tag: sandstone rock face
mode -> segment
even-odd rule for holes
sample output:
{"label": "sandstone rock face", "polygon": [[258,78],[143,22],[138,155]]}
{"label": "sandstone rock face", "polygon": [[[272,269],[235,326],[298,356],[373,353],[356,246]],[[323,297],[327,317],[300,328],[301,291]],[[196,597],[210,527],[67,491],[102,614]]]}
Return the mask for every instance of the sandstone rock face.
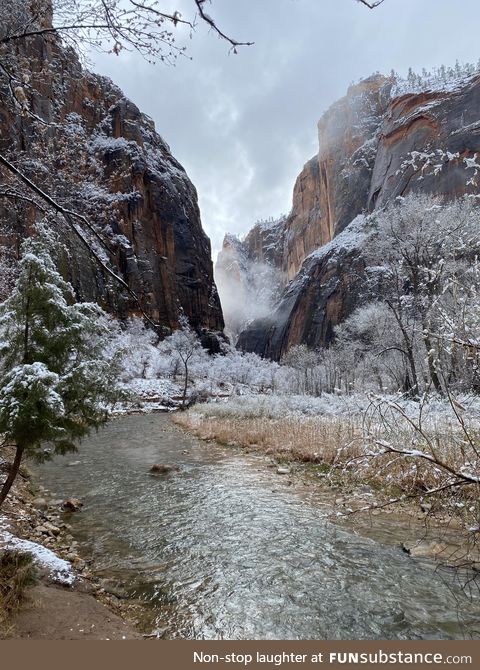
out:
{"label": "sandstone rock face", "polygon": [[318,123],[319,153],[306,164],[294,187],[292,210],[287,220],[285,233],[286,243],[284,269],[289,280],[297,274],[304,260],[310,253],[329,242],[351,222],[355,216],[363,211],[367,205],[370,189],[371,176],[379,140],[379,129],[389,104],[392,81],[380,75],[375,75],[349,88],[348,94],[329,109]]}
{"label": "sandstone rock face", "polygon": [[361,252],[364,245],[368,243],[368,233],[365,229],[365,218],[359,215],[348,228],[329,243],[310,255],[304,262],[300,271],[283,292],[274,311],[262,319],[253,322],[241,332],[237,344],[242,350],[251,351],[263,356],[278,359],[293,345],[302,343],[312,348],[328,344],[333,339],[333,327],[349,315],[359,303],[364,292],[360,279],[365,267]]}
{"label": "sandstone rock face", "polygon": [[[202,229],[196,191],[183,168],[172,155],[168,146],[156,132],[153,121],[145,115],[109,80],[84,70],[72,50],[63,48],[54,36],[12,42],[2,56],[13,64],[15,77],[25,82],[22,91],[27,105],[38,118],[26,114],[12,103],[5,80],[0,78],[0,150],[31,179],[51,194],[64,206],[86,215],[95,230],[105,241],[109,251],[99,249],[110,265],[139,297],[141,306],[150,317],[166,328],[176,328],[180,314],[185,313],[196,330],[223,331],[223,318],[214,280],[209,240]],[[120,315],[139,313],[139,307],[121,287],[105,275],[78,244],[69,239],[70,255],[63,269],[82,300],[95,300]],[[14,209],[11,201],[1,200],[2,241],[17,248],[20,240],[28,234],[39,213],[39,209],[27,203]],[[3,185],[16,186],[8,172],[2,169],[0,178]],[[64,220],[58,222],[60,229],[67,230]]]}
{"label": "sandstone rock face", "polygon": [[474,76],[462,86],[450,91],[427,92],[413,95],[406,95],[393,99],[383,122],[369,193],[369,210],[385,205],[394,198],[415,191],[443,195],[449,198],[459,197],[465,194],[478,195],[480,165],[476,155],[480,150],[480,76]]}
{"label": "sandstone rock face", "polygon": [[309,253],[331,240],[333,235],[325,216],[321,208],[321,186],[320,167],[318,157],[316,156],[306,163],[294,186],[292,211],[286,222],[284,236],[287,241],[285,248],[285,255],[282,259],[282,266],[287,280],[293,279],[298,272],[304,260]]}
{"label": "sandstone rock face", "polygon": [[479,196],[480,172],[480,78],[477,74],[448,89],[397,95],[391,79],[376,76],[350,88],[346,97],[332,107],[319,122],[319,156],[306,165],[295,186],[293,208],[283,229],[283,255],[280,267],[288,283],[279,297],[274,312],[250,325],[239,335],[238,347],[277,359],[291,346],[302,343],[315,347],[327,345],[333,336],[333,328],[353,311],[365,297],[363,287],[365,283],[362,249],[368,236],[359,214],[371,212],[392,202],[396,197],[417,191],[451,199],[466,195]]}

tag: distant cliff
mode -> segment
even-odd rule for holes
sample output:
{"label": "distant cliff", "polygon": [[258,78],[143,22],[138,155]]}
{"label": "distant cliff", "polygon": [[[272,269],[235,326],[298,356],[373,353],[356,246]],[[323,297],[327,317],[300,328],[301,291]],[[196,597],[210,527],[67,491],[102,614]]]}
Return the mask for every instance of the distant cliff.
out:
{"label": "distant cliff", "polygon": [[[271,313],[251,322],[239,336],[238,347],[277,359],[292,345],[305,343],[313,347],[326,345],[332,339],[334,326],[348,316],[361,300],[364,264],[362,250],[367,235],[361,231],[367,219],[357,216],[369,213],[410,192],[422,192],[450,199],[464,195],[479,196],[480,172],[480,76],[475,75],[461,79],[448,86],[414,93],[400,93],[393,79],[376,75],[350,87],[345,97],[330,108],[319,122],[319,153],[306,164],[295,185],[292,210],[281,227],[276,230],[278,241],[276,251],[268,261],[282,274],[284,289],[276,295],[275,306]],[[258,253],[252,248],[250,252],[251,262],[255,262]]]}
{"label": "distant cliff", "polygon": [[222,249],[218,256],[215,271],[215,277],[221,296],[223,312],[225,317],[227,335],[235,342],[246,325],[272,311],[276,300],[284,284],[284,278],[281,268],[283,260],[283,234],[286,220],[282,219],[260,222],[255,225],[244,240],[240,240],[234,235],[225,235]]}
{"label": "distant cliff", "polygon": [[[149,316],[168,328],[176,327],[180,313],[184,313],[196,329],[223,330],[223,317],[214,281],[209,240],[202,229],[196,191],[182,166],[173,157],[167,144],[156,132],[153,121],[145,115],[108,79],[83,70],[73,50],[64,48],[55,36],[48,35],[18,40],[2,47],[2,62],[8,62],[15,80],[15,102],[12,98],[11,83],[6,76],[0,76],[0,150],[31,179],[64,206],[86,215],[97,233],[104,239],[111,253],[100,250],[110,265],[139,296],[141,306]],[[115,313],[123,315],[139,312],[139,306],[77,246],[73,243],[65,272],[74,285],[80,299],[95,299]],[[39,208],[23,201],[0,199],[1,242],[17,248],[20,240],[30,233],[32,224],[39,215]],[[3,168],[0,177],[2,187],[15,188],[17,184]]]}

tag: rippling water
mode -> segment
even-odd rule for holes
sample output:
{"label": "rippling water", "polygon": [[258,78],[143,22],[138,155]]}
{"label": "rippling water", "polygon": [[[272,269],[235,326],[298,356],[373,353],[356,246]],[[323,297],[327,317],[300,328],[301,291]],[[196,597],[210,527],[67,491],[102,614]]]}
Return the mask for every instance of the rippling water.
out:
{"label": "rippling water", "polygon": [[[93,555],[96,572],[129,585],[129,594],[147,599],[155,611],[158,626],[166,637],[252,639],[462,638],[469,635],[479,620],[478,602],[470,602],[440,575],[431,561],[413,559],[394,546],[385,546],[325,522],[325,509],[288,485],[288,480],[267,468],[262,457],[247,456],[200,442],[177,429],[166,414],[118,418],[83,444],[78,455],[59,458],[38,468],[42,481],[54,495],[79,497],[86,503],[82,512],[72,516],[73,532],[84,555]],[[167,475],[153,476],[147,472],[153,463],[176,465],[180,469]]]}

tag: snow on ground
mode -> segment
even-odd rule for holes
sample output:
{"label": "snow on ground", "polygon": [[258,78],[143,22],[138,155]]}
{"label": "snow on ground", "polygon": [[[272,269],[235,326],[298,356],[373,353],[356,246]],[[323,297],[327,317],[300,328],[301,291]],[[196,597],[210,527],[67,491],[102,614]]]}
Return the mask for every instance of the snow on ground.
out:
{"label": "snow on ground", "polygon": [[111,414],[117,415],[131,412],[148,413],[154,411],[167,411],[172,409],[175,402],[171,399],[181,397],[181,389],[180,384],[176,383],[169,379],[161,378],[152,378],[148,379],[138,378],[134,378],[122,385],[129,397],[128,401],[117,404]]}
{"label": "snow on ground", "polygon": [[30,553],[36,563],[47,570],[50,578],[57,583],[67,586],[71,586],[74,582],[76,578],[75,574],[71,565],[68,561],[62,559],[49,549],[41,545],[31,541],[22,539],[15,536],[8,530],[8,520],[4,517],[0,515],[0,549],[17,550],[24,552]]}
{"label": "snow on ground", "polygon": [[[408,417],[415,418],[422,412],[423,419],[433,424],[440,422],[456,420],[454,410],[446,398],[432,397],[423,403],[407,399],[399,395],[388,395],[382,396],[356,393],[349,395],[323,394],[319,397],[300,395],[254,394],[236,396],[197,406],[195,410],[198,414],[232,417],[279,419],[289,417],[331,418],[336,417],[362,418],[368,412],[382,404],[385,409],[394,405],[399,407]],[[456,411],[460,412],[466,420],[480,421],[480,398],[466,395],[456,398]]]}

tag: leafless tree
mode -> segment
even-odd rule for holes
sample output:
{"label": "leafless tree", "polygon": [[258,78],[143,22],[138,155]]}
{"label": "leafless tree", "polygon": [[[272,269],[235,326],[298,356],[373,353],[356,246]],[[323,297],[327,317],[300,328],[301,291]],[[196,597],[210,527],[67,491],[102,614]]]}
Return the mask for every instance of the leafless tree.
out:
{"label": "leafless tree", "polygon": [[187,404],[187,395],[190,378],[190,373],[189,366],[193,358],[202,352],[202,348],[197,335],[191,328],[187,318],[182,315],[179,320],[179,326],[181,327],[159,345],[160,350],[181,362],[184,374],[184,381],[182,395],[182,408],[186,410]]}
{"label": "leafless tree", "polygon": [[226,34],[206,11],[207,0],[192,0],[192,16],[186,19],[177,11],[170,13],[162,11],[157,0],[52,0],[35,0],[31,2],[17,0],[13,2],[0,2],[3,21],[0,31],[0,45],[6,45],[16,41],[36,37],[59,36],[82,53],[87,47],[118,54],[122,50],[136,51],[150,62],[164,61],[170,62],[185,49],[176,45],[176,36],[173,30],[178,27],[185,27],[192,33],[200,21],[206,23],[217,36],[226,41],[234,52],[241,46],[250,46],[252,42],[240,41]]}

